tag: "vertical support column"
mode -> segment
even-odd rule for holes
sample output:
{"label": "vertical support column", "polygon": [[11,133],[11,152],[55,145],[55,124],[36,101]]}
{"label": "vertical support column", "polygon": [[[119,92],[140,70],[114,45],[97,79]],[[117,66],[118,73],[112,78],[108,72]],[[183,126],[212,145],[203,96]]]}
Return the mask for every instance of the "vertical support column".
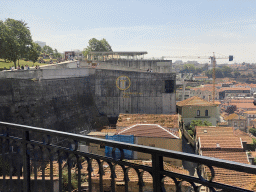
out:
{"label": "vertical support column", "polygon": [[161,181],[163,177],[160,173],[160,171],[161,171],[165,170],[163,168],[163,156],[161,156],[158,154],[152,154],[152,161],[153,177],[153,192],[162,192],[162,190]]}
{"label": "vertical support column", "polygon": [[28,148],[27,147],[27,141],[29,141],[29,131],[23,131],[23,175],[24,177],[23,182],[23,186],[24,192],[29,192],[31,191],[30,184],[30,157],[29,153],[27,153]]}

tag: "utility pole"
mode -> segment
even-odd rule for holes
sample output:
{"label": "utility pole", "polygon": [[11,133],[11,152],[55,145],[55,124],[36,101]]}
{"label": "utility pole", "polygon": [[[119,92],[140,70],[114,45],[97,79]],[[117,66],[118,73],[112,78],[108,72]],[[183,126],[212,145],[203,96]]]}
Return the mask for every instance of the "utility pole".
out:
{"label": "utility pole", "polygon": [[214,104],[215,100],[215,77],[216,79],[215,73],[215,69],[216,63],[215,54],[213,51],[213,59],[212,57],[213,65],[213,75],[212,73],[213,81],[213,90],[212,95],[213,93],[212,97],[212,101]]}

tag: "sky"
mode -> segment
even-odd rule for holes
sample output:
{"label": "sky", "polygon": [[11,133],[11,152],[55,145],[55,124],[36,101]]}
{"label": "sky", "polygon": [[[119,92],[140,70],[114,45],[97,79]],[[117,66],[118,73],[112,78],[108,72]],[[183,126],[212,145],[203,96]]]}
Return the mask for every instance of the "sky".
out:
{"label": "sky", "polygon": [[[176,57],[171,60],[180,60],[175,56],[212,56],[214,51],[217,58],[223,56],[234,55],[234,61],[230,62],[226,59],[219,59],[216,63],[225,63],[241,62],[256,63],[256,37],[255,33],[256,25],[256,0],[250,0],[181,0],[177,1],[169,0],[132,0],[128,1],[120,0],[109,0],[105,1],[95,0],[75,0],[71,1],[65,0],[0,0],[0,20],[4,20],[8,18],[25,21],[29,27],[34,41],[42,41],[61,52],[73,50],[77,49],[82,50],[88,46],[89,39],[94,38],[100,39],[105,38],[109,43],[114,51],[148,51],[146,58],[156,58],[164,56]],[[197,60],[201,63],[209,62],[209,60]]]}

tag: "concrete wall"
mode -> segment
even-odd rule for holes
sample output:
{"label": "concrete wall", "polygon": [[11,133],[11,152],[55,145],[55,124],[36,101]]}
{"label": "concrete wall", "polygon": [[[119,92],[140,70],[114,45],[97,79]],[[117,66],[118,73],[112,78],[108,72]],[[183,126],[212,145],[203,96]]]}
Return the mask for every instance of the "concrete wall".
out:
{"label": "concrete wall", "polygon": [[105,114],[109,116],[117,116],[121,113],[127,113],[164,114],[174,114],[176,110],[175,92],[171,93],[165,93],[164,86],[165,80],[173,80],[175,85],[175,74],[171,73],[154,73],[138,72],[128,71],[108,70],[104,70],[96,69],[94,77],[95,81],[95,99],[97,107],[100,112]]}
{"label": "concrete wall", "polygon": [[21,124],[47,128],[69,132],[86,130],[96,128],[104,125],[108,125],[108,121],[99,115],[99,113],[95,105],[93,95],[90,90],[90,81],[89,77],[85,77],[79,78],[56,79],[36,81],[25,79],[0,79],[0,83],[1,87],[0,92],[1,97],[0,102],[0,121],[11,122]]}
{"label": "concrete wall", "polygon": [[[151,69],[154,71],[152,72],[165,73],[171,73],[172,69],[172,61],[170,60],[131,60],[123,59],[120,59],[116,60],[108,60],[103,62],[101,61],[94,61],[98,64],[97,68],[102,69],[112,69],[121,70],[140,71],[146,71]],[[85,61],[81,61],[81,66],[88,66],[88,65]]]}
{"label": "concrete wall", "polygon": [[[172,93],[167,93],[165,88],[166,80],[171,80],[172,84],[175,85],[175,73],[160,73],[148,72],[126,71],[86,68],[62,68],[60,69],[48,69],[30,70],[8,71],[0,72],[0,84],[1,88],[0,93],[1,98],[0,105],[0,120],[10,122],[42,127],[65,130],[72,129],[77,126],[82,128],[84,124],[94,121],[94,124],[99,124],[97,120],[92,120],[102,118],[99,116],[118,117],[119,113],[170,114],[174,114],[176,110],[175,88]],[[59,128],[60,125],[68,128]],[[73,125],[68,125],[71,120]]]}
{"label": "concrete wall", "polygon": [[0,79],[12,79],[10,78],[19,79],[33,79],[37,80],[46,79],[53,79],[68,78],[81,77],[85,77],[95,73],[95,69],[85,68],[65,68],[63,69],[43,69],[33,70],[35,69],[28,70],[4,71],[0,72]]}
{"label": "concrete wall", "polygon": [[[180,139],[159,138],[140,137],[135,137],[135,144],[150,146],[154,145],[155,147],[160,148],[171,150],[178,151],[182,152],[182,140]],[[152,159],[151,155],[149,154],[138,152],[134,152],[134,159],[136,159],[147,160]],[[173,165],[180,166],[182,166],[182,161],[177,159],[168,158],[164,157],[164,161],[168,161],[169,162]]]}

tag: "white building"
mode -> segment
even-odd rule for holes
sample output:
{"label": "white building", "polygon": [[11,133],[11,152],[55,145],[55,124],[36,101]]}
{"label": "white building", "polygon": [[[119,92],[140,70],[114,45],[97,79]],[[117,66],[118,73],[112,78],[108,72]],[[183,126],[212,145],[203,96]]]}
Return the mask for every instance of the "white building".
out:
{"label": "white building", "polygon": [[36,41],[34,42],[37,43],[42,49],[46,44],[46,42]]}

